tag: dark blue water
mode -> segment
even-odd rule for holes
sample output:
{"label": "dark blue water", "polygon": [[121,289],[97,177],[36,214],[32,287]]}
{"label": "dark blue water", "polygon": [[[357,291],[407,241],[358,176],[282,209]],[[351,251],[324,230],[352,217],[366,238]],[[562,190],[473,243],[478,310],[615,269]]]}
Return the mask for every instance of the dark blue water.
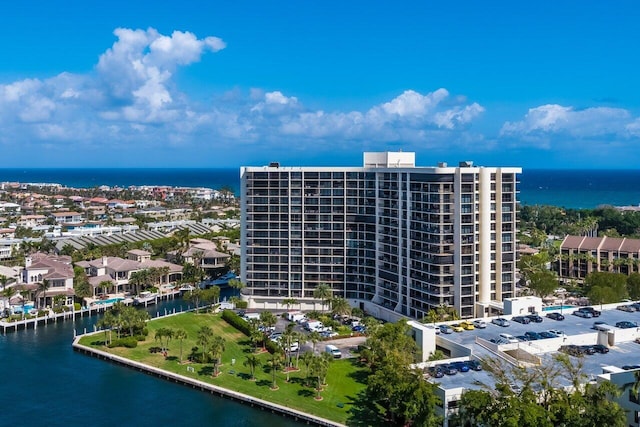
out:
{"label": "dark blue water", "polygon": [[166,185],[180,187],[202,187],[218,189],[227,186],[238,192],[240,185],[239,168],[202,169],[196,168],[169,169],[153,168],[117,168],[103,169],[99,168],[57,169],[40,168],[38,169],[0,169],[0,182],[58,183],[68,187],[83,188],[90,188],[103,185],[125,187],[133,185]]}
{"label": "dark blue water", "polygon": [[640,170],[530,170],[524,169],[520,179],[520,199],[522,204],[535,205],[549,205],[580,209],[594,208],[600,205],[626,206],[631,205],[638,206],[640,202]]}
{"label": "dark blue water", "polygon": [[[259,426],[274,425],[291,427],[301,425],[288,419],[180,385],[152,377],[148,375],[74,352],[71,346],[74,328],[79,334],[86,328],[91,331],[98,317],[63,322],[0,335],[0,392],[4,401],[0,415],[0,426],[64,425],[121,426],[128,425],[157,427],[163,425],[196,426],[214,425],[227,426]],[[150,313],[170,311],[174,306],[187,305],[180,299],[149,308]]]}
{"label": "dark blue water", "polygon": [[[551,170],[525,169],[520,177],[520,199],[523,205],[552,205],[570,208],[593,208],[603,204],[618,206],[640,204],[640,170]],[[103,185],[126,187],[132,185],[163,185],[197,187],[205,187],[217,189],[227,186],[233,188],[238,195],[240,185],[239,168],[220,168],[218,169],[0,169],[0,181],[37,182],[59,183],[71,187],[87,188]]]}

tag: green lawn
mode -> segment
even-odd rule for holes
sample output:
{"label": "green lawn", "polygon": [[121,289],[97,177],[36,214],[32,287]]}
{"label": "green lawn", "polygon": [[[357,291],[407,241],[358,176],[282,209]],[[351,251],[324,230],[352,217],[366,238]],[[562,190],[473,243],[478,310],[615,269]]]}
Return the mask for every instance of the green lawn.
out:
{"label": "green lawn", "polygon": [[[276,403],[345,424],[349,416],[348,412],[357,396],[365,387],[363,382],[366,374],[354,359],[335,360],[331,363],[327,377],[327,385],[321,393],[322,401],[315,401],[315,389],[305,386],[305,368],[300,362],[300,371],[290,373],[290,382],[286,383],[286,373],[277,372],[278,391],[271,391],[272,376],[267,367],[268,352],[259,356],[265,366],[256,368],[256,381],[249,381],[250,369],[243,365],[246,355],[252,352],[251,344],[246,336],[222,320],[220,315],[185,313],[148,322],[149,335],[146,341],[139,342],[136,349],[119,348],[109,349],[103,345],[104,333],[84,337],[80,340],[81,344],[92,347],[170,371]],[[180,341],[172,340],[169,344],[169,353],[166,359],[161,353],[150,353],[149,348],[161,346],[154,340],[155,330],[161,327],[186,330],[188,337],[182,342],[183,356],[185,362],[196,342],[197,330],[204,325],[211,327],[216,335],[222,336],[226,341],[225,349],[220,368],[222,374],[215,379],[212,375],[213,369],[211,364],[206,365],[198,363],[180,364]],[[187,371],[187,366],[194,367],[194,372]]]}

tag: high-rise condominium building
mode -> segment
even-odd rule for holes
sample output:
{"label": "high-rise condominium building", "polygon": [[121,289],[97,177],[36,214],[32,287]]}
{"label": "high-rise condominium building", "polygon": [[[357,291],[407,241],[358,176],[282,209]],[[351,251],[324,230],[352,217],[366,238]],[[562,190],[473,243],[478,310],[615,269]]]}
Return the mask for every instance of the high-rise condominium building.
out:
{"label": "high-rise condominium building", "polygon": [[295,299],[301,307],[313,300],[314,291],[321,282],[330,286],[334,295],[346,298],[354,304],[372,306],[416,318],[422,318],[431,309],[443,305],[454,306],[463,318],[483,316],[499,306],[502,299],[515,296],[518,176],[520,168],[477,167],[470,162],[461,162],[457,168],[441,164],[435,167],[415,167],[415,153],[398,152],[364,153],[364,167],[283,167],[276,163],[263,167],[241,167],[242,249],[242,279],[246,284],[246,296],[253,307],[272,307],[286,299]]}

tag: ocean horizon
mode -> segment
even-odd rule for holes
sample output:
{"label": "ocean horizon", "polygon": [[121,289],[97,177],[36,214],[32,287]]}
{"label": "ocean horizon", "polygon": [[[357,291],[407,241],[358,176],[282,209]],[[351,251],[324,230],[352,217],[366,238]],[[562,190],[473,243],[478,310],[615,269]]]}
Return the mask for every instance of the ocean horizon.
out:
{"label": "ocean horizon", "polygon": [[[520,176],[520,200],[522,205],[549,205],[575,209],[592,209],[601,205],[624,206],[638,206],[640,202],[640,170],[615,170],[593,169],[589,170],[563,169],[525,169]],[[204,187],[217,189],[229,186],[238,196],[240,187],[240,168],[2,168],[0,172],[0,182],[47,183],[57,183],[68,187],[89,188],[103,185],[125,187],[136,185],[164,185],[180,187]]]}

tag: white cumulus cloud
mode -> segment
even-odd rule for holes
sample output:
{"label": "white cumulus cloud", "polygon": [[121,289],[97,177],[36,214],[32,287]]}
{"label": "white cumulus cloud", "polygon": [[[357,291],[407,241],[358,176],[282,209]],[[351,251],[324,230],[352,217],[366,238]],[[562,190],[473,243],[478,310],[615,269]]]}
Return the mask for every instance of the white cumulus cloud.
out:
{"label": "white cumulus cloud", "polygon": [[628,129],[633,119],[629,111],[621,108],[599,107],[594,107],[583,109],[576,109],[570,106],[563,106],[555,104],[549,104],[530,109],[522,120],[514,122],[506,122],[499,133],[503,136],[521,136],[534,135],[538,136],[560,134],[583,138],[599,137],[605,135],[616,135],[620,137],[625,137],[629,135]]}

